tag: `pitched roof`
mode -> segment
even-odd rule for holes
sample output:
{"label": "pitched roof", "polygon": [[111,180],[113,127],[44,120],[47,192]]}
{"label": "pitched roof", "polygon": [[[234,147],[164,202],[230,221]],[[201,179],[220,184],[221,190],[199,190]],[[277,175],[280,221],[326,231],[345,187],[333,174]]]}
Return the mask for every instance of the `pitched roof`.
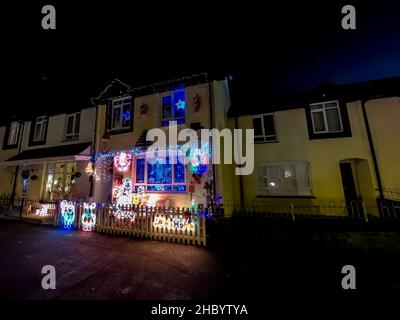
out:
{"label": "pitched roof", "polygon": [[[71,156],[75,156],[80,154],[86,150],[86,149],[92,145],[91,141],[86,143],[68,144],[68,145],[52,147],[44,148],[39,148],[35,149],[25,150],[5,161],[13,161],[24,160],[37,159],[57,157]],[[89,155],[91,154],[86,154]]]}
{"label": "pitched roof", "polygon": [[330,100],[342,100],[347,102],[377,98],[381,97],[400,96],[400,76],[393,77],[347,84],[337,84],[326,82],[321,82],[319,86],[306,91],[291,92],[280,94],[267,94],[259,88],[252,87],[250,82],[246,83],[230,79],[229,83],[231,98],[231,106],[228,112],[228,116],[232,117],[257,114],[299,108],[311,103]]}

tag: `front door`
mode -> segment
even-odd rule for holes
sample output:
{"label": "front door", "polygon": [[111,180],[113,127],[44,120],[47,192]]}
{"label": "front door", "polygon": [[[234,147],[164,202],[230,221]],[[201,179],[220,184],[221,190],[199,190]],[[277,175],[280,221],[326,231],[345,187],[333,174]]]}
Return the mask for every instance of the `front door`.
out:
{"label": "front door", "polygon": [[343,162],[345,163],[340,163],[340,168],[343,187],[345,198],[346,205],[349,216],[354,216],[355,214],[354,210],[357,208],[358,209],[357,193],[353,174],[352,167],[351,163]]}

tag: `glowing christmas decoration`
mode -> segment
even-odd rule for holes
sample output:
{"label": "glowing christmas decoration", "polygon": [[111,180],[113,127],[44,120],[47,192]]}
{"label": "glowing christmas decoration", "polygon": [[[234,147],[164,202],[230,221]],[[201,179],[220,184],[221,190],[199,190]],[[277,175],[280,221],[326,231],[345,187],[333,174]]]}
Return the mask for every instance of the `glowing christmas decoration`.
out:
{"label": "glowing christmas decoration", "polygon": [[129,167],[131,164],[131,155],[124,152],[121,152],[119,155],[114,157],[114,164],[118,171],[123,171],[121,172],[127,171]]}
{"label": "glowing christmas decoration", "polygon": [[63,223],[63,227],[66,229],[71,229],[75,219],[75,206],[73,202],[69,202],[65,200],[63,200],[60,205],[61,209],[61,215]]}
{"label": "glowing christmas decoration", "polygon": [[190,217],[185,217],[181,215],[179,217],[178,215],[174,216],[170,215],[169,217],[163,216],[157,216],[154,218],[153,225],[154,227],[165,228],[169,230],[190,231],[194,231],[195,229],[195,221],[191,220],[190,215],[188,216]]}
{"label": "glowing christmas decoration", "polygon": [[191,152],[189,166],[192,172],[196,174],[201,174],[207,171],[208,153],[206,152],[201,151],[199,148],[195,148],[193,152]]}
{"label": "glowing christmas decoration", "polygon": [[92,164],[92,162],[88,162],[87,166],[85,170],[88,175],[90,176],[94,174],[93,162]]}
{"label": "glowing christmas decoration", "polygon": [[158,196],[154,195],[150,195],[147,201],[146,200],[146,205],[150,207],[155,207],[158,199]]}
{"label": "glowing christmas decoration", "polygon": [[119,220],[122,219],[127,219],[131,221],[131,222],[135,222],[136,214],[135,212],[129,211],[124,211],[120,209],[117,209],[113,214],[114,217]]}
{"label": "glowing christmas decoration", "polygon": [[82,227],[83,231],[90,231],[94,230],[94,227],[96,223],[96,215],[93,211],[96,207],[96,203],[83,203],[84,211],[81,219],[82,223]]}
{"label": "glowing christmas decoration", "polygon": [[113,190],[113,197],[118,198],[121,196],[122,196],[124,190],[123,189],[121,186],[115,186]]}
{"label": "glowing christmas decoration", "polygon": [[41,208],[36,209],[36,210],[35,214],[40,216],[43,217],[48,215],[48,210],[51,209],[55,209],[55,205],[53,204],[43,204],[41,207]]}
{"label": "glowing christmas decoration", "polygon": [[185,101],[182,101],[180,98],[179,100],[175,105],[177,106],[177,110],[181,109],[184,110],[185,108]]}

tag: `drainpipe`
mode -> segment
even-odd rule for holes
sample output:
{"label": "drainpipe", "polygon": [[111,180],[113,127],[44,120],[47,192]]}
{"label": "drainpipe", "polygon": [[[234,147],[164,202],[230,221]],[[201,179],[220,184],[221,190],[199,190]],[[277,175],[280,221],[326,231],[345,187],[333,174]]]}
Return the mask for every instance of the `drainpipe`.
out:
{"label": "drainpipe", "polygon": [[[244,196],[243,183],[243,179],[242,175],[239,175],[239,179],[240,195],[240,203],[242,214],[244,211]],[[238,119],[235,115],[235,129],[239,129]]]}
{"label": "drainpipe", "polygon": [[[209,106],[210,106],[209,110],[209,114],[210,118],[209,125],[210,129],[216,128],[215,127],[215,121],[213,115],[213,111],[214,107],[213,105],[214,97],[213,86],[212,82],[210,82],[208,83],[209,91],[208,89],[209,95],[208,93]],[[213,164],[213,168],[212,172],[213,178],[213,183],[212,185],[214,197],[216,196],[216,179],[215,168],[215,164]],[[214,205],[213,201],[212,202]]]}
{"label": "drainpipe", "polygon": [[376,154],[374,145],[370,128],[367,114],[366,110],[365,105],[368,100],[362,100],[361,103],[362,108],[363,118],[365,125],[368,139],[369,147],[371,152],[374,168],[375,174],[376,176],[380,201],[384,200],[384,196],[381,178]]}
{"label": "drainpipe", "polygon": [[[19,171],[19,165],[17,165],[15,171],[13,182],[13,186],[11,198],[11,205],[14,206],[15,197],[16,191],[17,180]],[[20,136],[19,141],[18,153],[16,154],[20,154],[23,140],[25,125],[25,123],[23,122]]]}

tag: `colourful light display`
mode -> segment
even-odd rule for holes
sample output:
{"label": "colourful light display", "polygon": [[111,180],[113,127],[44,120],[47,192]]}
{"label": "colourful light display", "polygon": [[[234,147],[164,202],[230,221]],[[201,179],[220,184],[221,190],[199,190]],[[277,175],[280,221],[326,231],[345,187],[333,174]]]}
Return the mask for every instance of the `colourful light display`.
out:
{"label": "colourful light display", "polygon": [[114,157],[114,164],[117,169],[117,170],[122,172],[127,171],[131,164],[131,154],[128,154],[124,152],[121,152],[120,154]]}
{"label": "colourful light display", "polygon": [[89,176],[93,175],[94,171],[93,164],[92,162],[88,162],[87,166],[85,170],[86,172]]}
{"label": "colourful light display", "polygon": [[55,205],[53,204],[42,204],[41,208],[36,209],[36,210],[35,214],[40,216],[43,217],[48,215],[48,210],[51,209],[55,209]]}
{"label": "colourful light display", "polygon": [[84,211],[81,219],[82,223],[82,227],[83,231],[93,231],[96,223],[96,215],[93,210],[96,208],[96,203],[83,203]]}
{"label": "colourful light display", "polygon": [[174,216],[170,215],[169,217],[163,216],[157,216],[154,218],[153,225],[154,227],[165,228],[169,230],[190,231],[194,231],[195,229],[195,221],[191,220],[190,215],[188,217],[182,216]]}
{"label": "colourful light display", "polygon": [[189,166],[192,172],[196,174],[201,174],[207,171],[208,155],[208,153],[200,150],[200,148],[195,148],[191,153],[190,155],[190,159]]}
{"label": "colourful light display", "polygon": [[75,206],[73,202],[69,202],[65,200],[63,200],[60,205],[61,209],[62,225],[65,229],[71,229],[75,219]]}

